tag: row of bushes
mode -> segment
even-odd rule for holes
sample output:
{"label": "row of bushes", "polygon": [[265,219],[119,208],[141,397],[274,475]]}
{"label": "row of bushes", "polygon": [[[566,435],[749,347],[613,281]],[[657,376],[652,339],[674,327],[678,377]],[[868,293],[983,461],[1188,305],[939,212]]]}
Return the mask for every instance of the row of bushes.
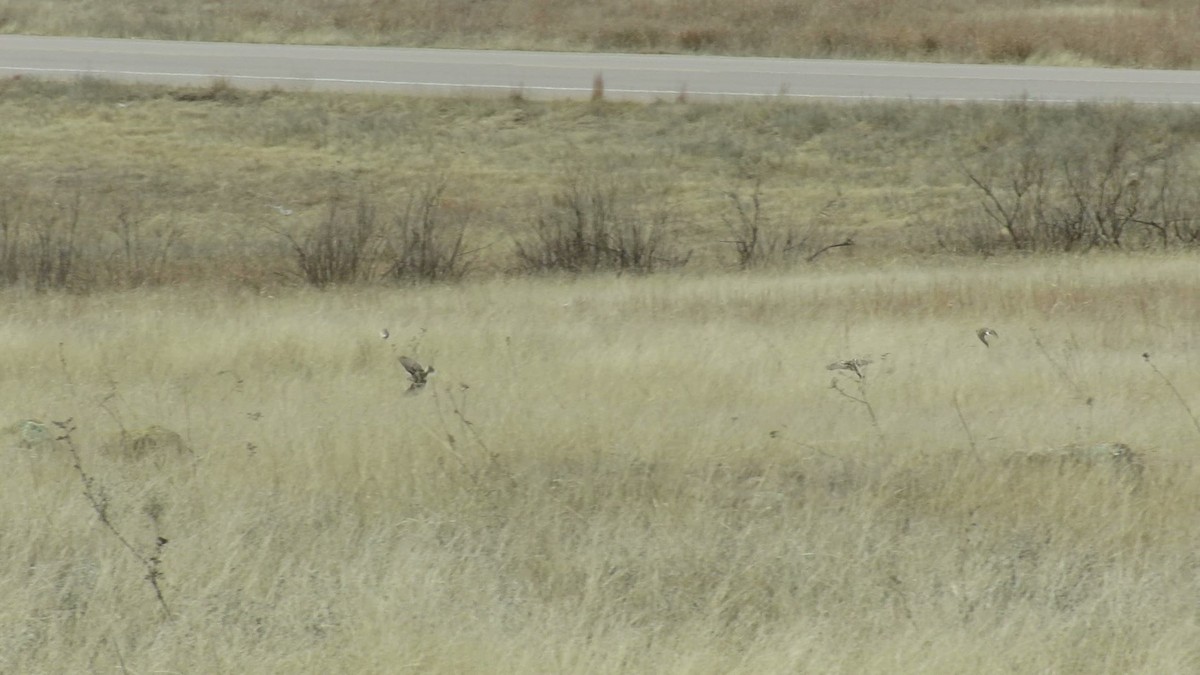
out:
{"label": "row of bushes", "polygon": [[[928,221],[944,249],[977,255],[1004,251],[1071,251],[1189,247],[1200,244],[1200,195],[1193,187],[1200,175],[1193,157],[1168,137],[1150,138],[1132,126],[1090,137],[1085,129],[1069,134],[1070,144],[1047,143],[1044,134],[1020,130],[998,135],[1002,140],[958,167],[976,197],[972,206],[944,222]],[[47,195],[0,187],[0,285],[79,290],[165,284],[194,277],[199,266],[211,264],[212,249],[184,239],[182,227],[161,215],[147,216],[133,196],[106,197],[68,179]],[[269,232],[291,262],[290,274],[315,287],[371,282],[454,282],[478,267],[481,249],[468,247],[470,229],[483,225],[474,212],[454,207],[444,175],[417,182],[397,203],[336,189],[318,219],[278,219],[261,227]],[[679,221],[668,192],[629,182],[617,173],[576,171],[569,174],[509,241],[511,270],[518,273],[647,273],[680,267],[692,260],[682,235],[701,228]],[[725,234],[719,241],[731,266],[741,269],[809,263],[826,252],[855,243],[834,223],[844,200],[839,196],[800,219],[768,207],[759,183],[751,188],[727,193],[721,221]]]}
{"label": "row of bushes", "polygon": [[107,287],[130,287],[167,283],[174,271],[175,257],[184,229],[176,223],[146,215],[134,196],[123,196],[101,207],[84,199],[85,190],[79,180],[65,180],[47,197],[38,197],[21,190],[0,190],[0,284],[8,286],[24,285],[38,290]]}
{"label": "row of bushes", "polygon": [[[584,274],[601,272],[644,274],[683,267],[691,260],[692,251],[682,248],[682,227],[665,192],[634,185],[611,174],[571,174],[565,178],[559,190],[542,203],[530,225],[512,240],[512,271],[525,274],[554,273]],[[384,222],[369,199],[361,198],[351,205],[335,198],[325,219],[298,236],[277,230],[291,247],[301,279],[317,287],[368,281],[419,282],[457,281],[472,271],[478,251],[463,246],[472,216],[445,208],[446,180],[439,179],[412,192],[406,205]],[[722,219],[729,236],[719,242],[735,252],[733,265],[740,269],[812,261],[829,250],[854,244],[850,237],[833,237],[829,219],[842,200],[832,200],[803,227],[776,222],[763,205],[760,184],[748,195],[735,191],[727,194],[729,210]]]}
{"label": "row of bushes", "polygon": [[[325,218],[299,234],[272,229],[290,244],[300,278],[314,286],[380,281],[403,282],[436,282],[460,280],[474,268],[479,250],[467,248],[465,243],[473,214],[452,207],[453,201],[445,198],[446,180],[441,178],[417,187],[401,207],[382,217],[377,206],[367,197],[333,199]],[[678,230],[668,210],[652,206],[648,200],[629,194],[615,182],[579,181],[569,182],[543,206],[525,235],[513,241],[514,268],[522,273],[557,272],[583,273],[605,271],[644,273],[685,264],[689,256],[675,250]]]}
{"label": "row of bushes", "polygon": [[[0,285],[74,290],[168,284],[206,273],[199,268],[213,264],[214,246],[183,236],[183,228],[159,216],[146,216],[135,201],[109,197],[76,181],[57,186],[49,195],[0,187]],[[274,206],[281,216],[259,225],[280,245],[267,247],[292,259],[291,269],[278,271],[315,287],[378,282],[455,282],[477,268],[482,248],[470,248],[468,234],[479,218],[447,195],[448,181],[441,176],[417,182],[400,200],[385,201],[336,187],[321,217],[291,219],[292,211]],[[559,190],[543,201],[525,228],[511,239],[510,269],[516,273],[646,273],[682,267],[691,260],[691,252],[682,247],[683,226],[665,193],[627,182],[616,176],[576,172],[564,180]],[[722,241],[736,251],[735,265],[742,268],[810,259],[822,240],[815,221],[803,235],[768,222],[757,186],[751,198],[730,192],[731,211],[740,215],[724,219],[732,237]],[[753,220],[742,211],[744,198],[754,200]]]}

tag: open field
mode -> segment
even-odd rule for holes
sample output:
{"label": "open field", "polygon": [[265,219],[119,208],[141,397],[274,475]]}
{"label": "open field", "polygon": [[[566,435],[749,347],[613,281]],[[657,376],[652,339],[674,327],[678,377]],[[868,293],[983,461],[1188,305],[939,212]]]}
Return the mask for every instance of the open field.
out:
{"label": "open field", "polygon": [[[8,170],[0,180],[0,279],[7,285],[90,289],[207,281],[260,289],[297,279],[296,242],[306,251],[323,242],[342,244],[363,231],[361,271],[330,283],[378,279],[412,238],[411,225],[429,225],[428,240],[463,235],[459,272],[476,279],[529,267],[516,253],[553,227],[569,227],[578,219],[601,220],[657,237],[656,261],[687,261],[687,270],[729,270],[740,266],[739,247],[755,229],[763,254],[752,263],[796,264],[850,237],[856,244],[818,254],[817,262],[943,253],[998,254],[1011,251],[1168,248],[1200,242],[1197,196],[1200,114],[1190,109],[1082,106],[887,104],[853,106],[762,101],[725,105],[532,102],[518,98],[435,99],[242,91],[217,84],[205,89],[136,88],[90,80],[54,84],[25,79],[0,82],[0,156]],[[996,192],[1001,206],[1028,193],[1021,210],[1031,222],[1014,224],[980,206],[991,202],[972,178]]]}
{"label": "open field", "polygon": [[135,0],[131,2],[0,0],[0,30],[13,33],[229,41],[594,51],[693,52],[745,55],[1038,63],[1174,68],[1190,68],[1200,64],[1200,8],[1191,0],[879,0],[758,0],[746,3],[678,1],[664,2],[553,0],[495,3],[347,0],[336,3],[308,0],[280,4],[257,1],[232,3]]}
{"label": "open field", "polygon": [[[3,292],[1,401],[8,419],[72,420],[71,439],[100,507],[90,505],[66,443],[6,435],[1,520],[0,670],[7,672],[360,672],[599,673],[1194,672],[1200,665],[1195,606],[1199,429],[1191,415],[1200,399],[1196,260],[1191,256],[1092,256],[847,266],[745,275],[514,279],[408,289],[288,290],[271,297],[183,288],[74,295]],[[155,425],[178,432],[189,450],[144,443],[141,461],[113,454],[113,438]],[[405,396],[399,352],[436,364],[439,372],[421,395]],[[887,352],[858,379],[826,363]],[[1085,451],[1054,454],[1057,448],[1125,442],[1137,456]],[[144,560],[140,562],[97,518],[97,507]],[[973,334],[983,324],[1000,333],[987,348]],[[164,602],[143,577],[156,572]]]}
{"label": "open field", "polygon": [[[7,471],[0,499],[0,672],[888,673],[1193,672],[1199,668],[1195,495],[1200,492],[1197,268],[1196,111],[1172,109],[1012,106],[542,103],[510,99],[418,99],[123,87],[91,80],[62,84],[20,80],[0,83],[0,316],[0,447]],[[570,221],[573,212],[658,234],[654,274],[580,274],[528,267],[540,233]],[[388,275],[420,237],[462,232],[470,264],[443,277]],[[344,250],[364,231],[366,263],[354,275],[311,288],[296,255]],[[438,367],[430,385],[410,397],[399,354]],[[740,271],[738,242],[754,225],[762,247]],[[846,371],[826,365],[865,356],[874,363]],[[986,347],[974,333],[986,325],[1000,334]]]}

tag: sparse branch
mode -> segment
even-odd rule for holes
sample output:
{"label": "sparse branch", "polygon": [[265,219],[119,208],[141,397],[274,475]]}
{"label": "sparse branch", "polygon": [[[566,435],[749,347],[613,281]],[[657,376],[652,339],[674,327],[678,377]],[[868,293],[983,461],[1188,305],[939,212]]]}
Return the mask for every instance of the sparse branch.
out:
{"label": "sparse branch", "polygon": [[1166,384],[1187,414],[1198,434],[1200,434],[1200,421],[1181,393],[1167,375],[1162,372],[1152,361],[1149,353],[1143,353],[1143,359],[1150,367]]}
{"label": "sparse branch", "polygon": [[958,392],[954,393],[953,402],[956,413],[961,426],[968,440],[973,454],[977,454],[977,445],[973,434],[962,412],[958,397]]}
{"label": "sparse branch", "polygon": [[452,432],[446,418],[437,389],[433,387],[433,397],[435,410],[445,443],[446,449],[459,465],[474,485],[479,486],[479,478],[469,465],[463,455],[458,450],[458,439]]}
{"label": "sparse branch", "polygon": [[854,371],[856,378],[854,381],[858,389],[858,394],[856,395],[847,391],[841,386],[841,382],[835,377],[831,382],[831,388],[844,397],[863,406],[867,412],[873,426],[882,442],[884,436],[875,411],[867,395],[867,380],[866,375],[856,368]]}
{"label": "sparse branch", "polygon": [[828,251],[835,248],[853,246],[855,242],[849,236],[842,242],[828,245],[819,249],[805,259],[808,262],[812,262],[818,257]]}
{"label": "sparse branch", "polygon": [[71,435],[75,430],[72,418],[62,421],[53,421],[54,425],[61,431],[56,440],[63,442],[71,457],[73,466],[82,483],[83,493],[101,523],[118,542],[142,565],[146,572],[144,578],[151,586],[166,619],[170,619],[172,615],[163,593],[160,581],[163,577],[161,569],[161,553],[168,540],[160,536],[156,539],[154,554],[147,556],[143,555],[124,535],[111,520],[108,508],[109,504],[108,497],[92,476],[84,470],[80,454]]}

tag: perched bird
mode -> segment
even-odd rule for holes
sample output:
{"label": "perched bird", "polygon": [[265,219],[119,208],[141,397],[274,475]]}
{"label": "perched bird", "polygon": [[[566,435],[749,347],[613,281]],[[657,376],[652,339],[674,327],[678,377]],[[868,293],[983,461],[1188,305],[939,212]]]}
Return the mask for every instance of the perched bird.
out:
{"label": "perched bird", "polygon": [[980,329],[976,332],[977,336],[983,343],[986,347],[990,347],[988,340],[989,337],[998,337],[998,333],[990,328],[985,327]]}
{"label": "perched bird", "polygon": [[398,359],[409,375],[412,382],[406,393],[415,394],[426,385],[428,378],[436,372],[434,366],[424,367],[416,361],[406,356],[402,356]]}

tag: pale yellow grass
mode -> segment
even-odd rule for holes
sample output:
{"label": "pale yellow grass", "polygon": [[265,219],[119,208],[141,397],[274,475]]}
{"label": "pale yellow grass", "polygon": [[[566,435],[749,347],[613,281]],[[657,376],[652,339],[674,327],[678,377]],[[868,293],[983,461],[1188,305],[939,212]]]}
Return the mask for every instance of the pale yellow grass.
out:
{"label": "pale yellow grass", "polygon": [[[163,591],[173,618],[164,621],[141,567],[97,521],[64,449],[4,448],[6,477],[0,505],[4,574],[0,575],[0,670],[7,672],[672,672],[705,673],[826,672],[1191,672],[1197,668],[1194,559],[1197,429],[1166,384],[1141,359],[1145,351],[1191,405],[1200,401],[1194,346],[1200,321],[1193,257],[1089,257],[978,264],[902,264],[764,275],[497,281],[408,290],[282,291],[273,297],[184,288],[84,296],[4,294],[0,399],[7,418],[73,419],[83,468],[108,497],[112,521],[143,552],[162,535]],[[121,426],[160,425],[181,432],[196,456],[160,469],[104,458],[97,447]],[[1139,452],[1145,469],[1020,459],[1021,454],[1098,441],[1125,442]],[[888,360],[869,366],[865,392],[880,422],[830,388],[830,361],[888,352]],[[407,398],[399,352],[436,364],[439,372],[423,394]],[[1000,332],[989,349],[973,333],[984,324]]]}

